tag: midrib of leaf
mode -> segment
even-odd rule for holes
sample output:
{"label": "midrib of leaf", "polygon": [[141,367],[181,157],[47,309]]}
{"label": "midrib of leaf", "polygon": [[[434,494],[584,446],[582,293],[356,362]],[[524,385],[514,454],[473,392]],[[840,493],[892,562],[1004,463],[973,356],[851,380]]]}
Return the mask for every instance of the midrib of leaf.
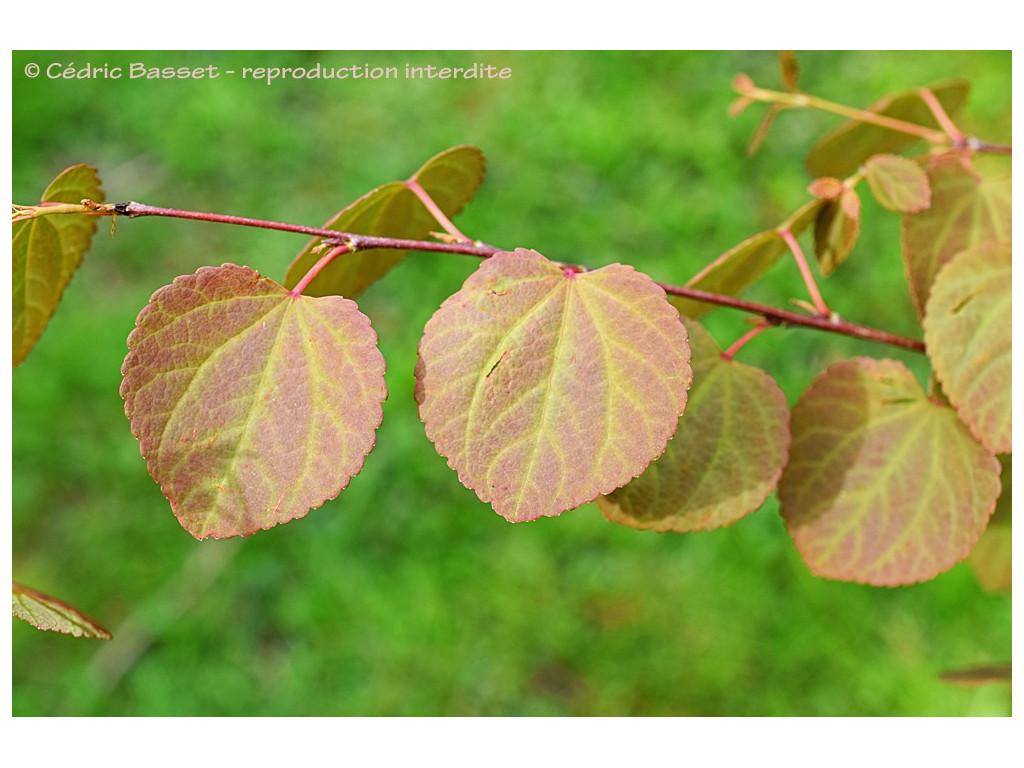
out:
{"label": "midrib of leaf", "polygon": [[[264,391],[264,386],[272,366],[270,362],[277,364],[278,351],[282,345],[282,340],[287,324],[289,313],[295,303],[294,299],[286,298],[261,317],[261,320],[272,315],[279,306],[284,315],[280,321],[267,360],[262,366],[258,384],[249,398],[253,403],[247,410],[240,438],[235,445],[235,450],[230,458],[228,470],[221,475],[222,480],[236,477],[236,467],[243,445],[249,445],[251,441],[249,437],[252,431],[252,423],[256,409],[255,404],[260,401],[259,394]],[[230,344],[218,347],[218,354],[235,343],[242,343],[256,323],[246,328],[245,332],[237,334]],[[205,521],[208,526],[218,513],[217,505],[213,505],[207,515]],[[289,487],[285,486],[275,506],[279,506]]]}
{"label": "midrib of leaf", "polygon": [[[538,426],[534,432],[530,451],[528,467],[523,476],[527,479],[532,478],[536,464],[539,442],[538,435],[542,433],[547,423],[556,371],[559,365],[560,353],[564,339],[567,319],[569,315],[569,308],[573,295],[577,292],[573,290],[575,280],[564,280],[560,279],[553,290],[538,305],[545,303],[554,294],[562,289],[562,283],[565,282],[565,298],[562,317],[556,342],[543,399],[542,410]],[[513,509],[514,515],[518,517],[518,513],[521,508],[524,494],[528,486],[528,482],[522,482]],[[563,484],[560,476],[559,487],[560,492]]]}
{"label": "midrib of leaf", "polygon": [[[514,337],[523,326],[551,300],[554,295],[563,288],[561,282],[557,282],[551,290],[535,303],[533,307],[520,318],[493,344],[493,348],[477,379],[470,401],[470,406],[467,413],[462,442],[467,453],[470,452],[471,438],[470,430],[474,423],[483,387],[486,382],[493,367],[492,361],[497,354],[499,361],[503,350],[508,340]],[[492,421],[496,422],[510,409],[514,407],[519,401],[508,403],[505,410],[495,415]],[[512,442],[503,449],[499,456],[529,437],[524,436],[517,441]],[[537,281],[543,277],[516,281],[520,284]],[[458,417],[457,413],[446,421],[442,428]]]}
{"label": "midrib of leaf", "polygon": [[[667,344],[671,345],[673,340],[660,324],[651,322],[647,314],[639,311],[634,307],[630,307],[633,316],[640,319],[646,327],[662,338]],[[595,281],[588,285],[591,291],[603,293],[617,303],[623,303],[618,293],[609,290],[603,285]],[[587,307],[589,313],[596,327],[602,327],[600,314]],[[617,345],[635,357],[644,358],[637,355],[630,345]],[[614,338],[612,334],[602,333],[600,337],[603,345],[607,351],[606,339]],[[643,404],[632,391],[629,398],[631,402]],[[649,436],[651,432],[650,425],[645,421],[643,426]],[[606,354],[606,371],[611,368]],[[626,390],[619,385],[615,386],[621,391]],[[609,399],[607,408],[611,408],[611,400]],[[611,424],[610,417],[605,423]],[[606,445],[609,437],[606,433]],[[584,303],[586,299],[581,299]],[[632,425],[634,429],[637,425]]]}

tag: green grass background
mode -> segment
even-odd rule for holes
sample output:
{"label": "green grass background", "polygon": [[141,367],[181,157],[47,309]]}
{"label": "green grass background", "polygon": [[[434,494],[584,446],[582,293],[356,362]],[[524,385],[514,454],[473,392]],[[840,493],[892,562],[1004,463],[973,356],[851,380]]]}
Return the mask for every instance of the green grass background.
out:
{"label": "green grass background", "polygon": [[[425,322],[476,266],[471,258],[417,254],[359,299],[381,339],[390,393],[375,450],[343,495],[303,519],[242,540],[196,542],[179,526],[140,457],[117,394],[126,336],[153,290],[205,264],[241,263],[279,280],[305,238],[201,223],[149,219],[119,222],[114,239],[103,226],[43,338],[13,377],[13,567],[15,579],[78,605],[115,632],[112,642],[78,640],[13,622],[13,713],[31,715],[1004,715],[1011,710],[1007,687],[957,688],[938,682],[942,670],[1010,659],[1010,598],[983,593],[966,564],[917,586],[885,590],[815,579],[800,562],[772,501],[728,530],[684,535],[641,533],[605,522],[594,505],[528,524],[510,525],[465,489],[424,437],[412,396],[416,344]],[[665,282],[684,282],[710,260],[747,236],[774,225],[807,199],[802,155],[835,118],[815,113],[784,112],[758,155],[744,156],[761,109],[728,119],[732,76],[742,70],[770,88],[780,83],[772,52],[14,52],[13,85],[13,200],[29,204],[65,166],[83,161],[99,167],[110,202],[129,200],[318,225],[369,188],[407,176],[432,155],[455,144],[474,143],[488,156],[488,179],[457,224],[468,234],[505,247],[533,247],[551,258],[593,265],[625,261]],[[854,106],[946,77],[966,77],[974,84],[962,127],[990,141],[1010,141],[1010,53],[917,51],[800,53],[804,89]],[[513,69],[509,80],[291,80],[268,85],[225,75],[211,82],[25,78],[28,62],[125,65],[134,60],[153,66],[405,66],[466,66],[476,61]],[[909,334],[916,333],[899,254],[899,220],[865,197],[863,236],[850,262],[821,285],[831,305],[847,318]],[[738,359],[768,369],[792,401],[831,362],[859,354],[903,358],[924,379],[924,362],[911,354],[806,330],[764,333]],[[791,263],[785,262],[747,296],[780,305],[806,294]],[[737,313],[718,309],[706,323],[722,346],[748,327]]]}

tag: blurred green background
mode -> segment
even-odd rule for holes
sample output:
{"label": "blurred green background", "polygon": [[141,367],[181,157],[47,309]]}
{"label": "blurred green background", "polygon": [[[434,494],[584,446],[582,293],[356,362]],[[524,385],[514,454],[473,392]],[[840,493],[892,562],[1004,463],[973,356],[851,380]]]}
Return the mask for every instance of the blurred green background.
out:
{"label": "blurred green background", "polygon": [[[1010,596],[985,594],[965,564],[916,587],[878,589],[812,578],[796,554],[773,500],[729,529],[688,536],[639,532],[605,522],[594,505],[528,524],[511,526],[462,486],[424,436],[412,397],[416,343],[427,318],[476,266],[472,258],[416,254],[360,298],[388,362],[386,416],[364,470],[339,498],[296,522],[241,540],[196,542],[179,526],[141,459],[118,394],[126,337],[153,290],[205,264],[241,263],[279,281],[304,237],[201,223],[146,219],[119,222],[113,239],[104,224],[41,342],[13,375],[13,569],[16,580],[74,603],[115,632],[111,642],[78,640],[13,621],[13,713],[25,715],[1001,715],[1011,712],[1008,687],[957,688],[937,680],[943,670],[1010,659]],[[371,187],[406,177],[435,153],[462,142],[479,145],[490,163],[483,188],[456,222],[469,236],[593,266],[625,261],[663,281],[681,283],[733,244],[778,222],[807,199],[803,154],[838,119],[815,113],[784,112],[758,155],[744,155],[762,109],[728,119],[732,77],[741,70],[769,88],[781,83],[774,52],[47,52],[13,53],[13,199],[33,203],[58,171],[80,161],[98,166],[109,201],[134,201],[318,225]],[[950,76],[968,78],[974,87],[961,126],[992,142],[1010,142],[1010,52],[801,52],[801,86],[818,95],[857,106]],[[289,80],[268,84],[226,75],[211,81],[29,79],[26,64],[255,67],[284,66],[467,66],[477,61],[513,69],[510,80]],[[863,237],[849,262],[821,286],[833,308],[850,319],[912,335],[915,322],[900,262],[898,218],[865,197]],[[924,361],[908,353],[807,330],[764,333],[738,357],[773,374],[792,401],[828,363],[855,355],[897,356],[925,378]],[[794,266],[783,261],[747,297],[780,305],[806,295]],[[737,313],[718,309],[706,323],[723,347],[749,327]]]}

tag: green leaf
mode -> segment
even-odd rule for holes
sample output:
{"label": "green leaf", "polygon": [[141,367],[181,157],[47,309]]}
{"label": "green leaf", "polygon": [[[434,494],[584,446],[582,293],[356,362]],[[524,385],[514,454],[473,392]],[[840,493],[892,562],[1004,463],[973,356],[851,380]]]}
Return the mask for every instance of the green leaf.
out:
{"label": "green leaf", "polygon": [[783,516],[804,562],[819,576],[878,585],[899,585],[931,579],[965,558],[985,528],[1000,492],[998,460],[973,437],[952,409],[929,400],[912,374],[898,361],[857,358],[832,365],[802,396],[790,415],[793,441],[778,493]]}
{"label": "green leaf", "polygon": [[1010,242],[988,242],[977,245],[958,254],[942,268],[934,282],[923,319],[924,336],[928,353],[946,395],[979,440],[995,453],[1012,452],[1011,418],[1012,414],[1012,256]]}
{"label": "green leaf", "polygon": [[[856,172],[863,162],[874,154],[897,153],[921,140],[916,136],[852,119],[831,131],[812,148],[806,160],[807,169],[815,176],[827,176],[846,177]],[[929,128],[939,128],[930,110],[920,97],[918,88],[895,96],[886,97],[864,111],[886,116]],[[955,117],[966,102],[970,89],[969,82],[962,80],[950,80],[928,86],[950,117]]]}
{"label": "green leaf", "polygon": [[111,639],[110,632],[76,608],[60,600],[16,583],[12,583],[12,616],[23,620],[40,630],[55,631],[79,637]]}
{"label": "green leaf", "polygon": [[940,268],[958,253],[984,241],[1011,241],[1011,178],[982,179],[969,168],[965,168],[957,157],[948,157],[937,161],[928,171],[932,202],[928,210],[903,216],[903,252],[913,296],[922,315],[933,283]]}
{"label": "green leaf", "polygon": [[[23,361],[40,337],[58,305],[65,289],[89,247],[97,225],[97,216],[82,214],[61,214],[38,217],[14,223],[12,229],[13,272],[12,277],[13,333],[13,365],[18,366]],[[45,203],[79,203],[85,198],[101,203],[103,195],[96,169],[86,165],[77,165],[66,169],[53,180],[40,199]]]}
{"label": "green leaf", "polygon": [[918,164],[910,160],[896,155],[880,154],[868,159],[864,167],[867,181],[874,196],[880,205],[892,211],[914,213],[924,210],[931,204],[931,195],[927,174]]}
{"label": "green leaf", "polygon": [[126,411],[152,477],[159,483],[180,522],[195,538],[247,535],[302,516],[337,495],[360,470],[374,442],[385,396],[384,363],[369,321],[350,300],[337,297],[292,297],[284,288],[247,268],[228,264],[180,277],[154,294],[129,337],[121,389]]}
{"label": "green leaf", "polygon": [[735,522],[760,507],[776,486],[786,460],[790,438],[788,426],[789,412],[785,395],[763,370],[724,358],[710,334],[695,320],[685,319],[691,347],[694,384],[688,396],[687,410],[664,454],[652,463],[640,477],[597,501],[607,519],[639,529],[681,532],[712,529]]}
{"label": "green leaf", "polygon": [[814,235],[815,253],[819,268],[824,276],[830,275],[851,253],[859,236],[860,222],[860,200],[854,188],[844,186],[837,198],[825,202],[816,221]]}
{"label": "green leaf", "polygon": [[584,274],[553,263],[532,250],[499,253],[486,260],[455,295],[446,300],[426,325],[417,366],[417,397],[428,437],[467,487],[509,521],[517,522],[561,514],[620,486],[639,475],[664,449],[677,427],[692,377],[686,330],[660,288],[646,276],[618,263]]}
{"label": "green leaf", "polygon": [[[771,268],[788,249],[777,230],[767,230],[754,235],[723,254],[686,283],[686,287],[713,293],[734,296],[741,294]],[[669,300],[682,316],[700,318],[715,308],[715,305],[673,295]]]}
{"label": "green leaf", "polygon": [[[441,227],[417,196],[402,182],[391,182],[369,192],[341,211],[323,226],[340,232],[405,239],[424,239]],[[430,159],[412,176],[449,218],[455,217],[474,196],[484,176],[486,161],[478,148],[466,145],[452,148]],[[319,274],[303,292],[310,296],[340,295],[355,298],[405,258],[409,252],[404,250],[372,249],[344,255],[336,259]],[[322,255],[316,249],[323,238],[314,238],[298,255],[288,269],[284,284],[289,289],[295,287]]]}
{"label": "green leaf", "polygon": [[[787,247],[779,232],[786,226],[796,238],[814,222],[824,201],[815,198],[803,206],[778,228],[761,232],[745,240],[717,258],[686,283],[686,287],[723,295],[738,296],[755,283],[776,264],[781,256],[787,251]],[[684,317],[700,318],[715,308],[716,305],[672,295],[669,300]]]}

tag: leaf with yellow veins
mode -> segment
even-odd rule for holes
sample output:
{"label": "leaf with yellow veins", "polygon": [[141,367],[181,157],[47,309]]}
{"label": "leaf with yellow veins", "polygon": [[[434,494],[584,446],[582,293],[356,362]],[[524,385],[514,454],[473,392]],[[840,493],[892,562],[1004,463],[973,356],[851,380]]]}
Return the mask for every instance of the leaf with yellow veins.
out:
{"label": "leaf with yellow veins", "polygon": [[500,252],[483,263],[457,293],[444,302],[425,327],[417,370],[417,397],[428,437],[467,487],[514,523],[563,513],[627,483],[663,452],[684,410],[692,375],[686,330],[660,288],[647,276],[619,263],[583,274],[554,263],[533,251]]}
{"label": "leaf with yellow veins", "polygon": [[815,575],[882,586],[891,586],[929,580],[965,558],[984,531],[1000,491],[1000,466],[994,455],[974,438],[953,409],[928,398],[911,372],[899,361],[856,358],[833,365],[805,391],[791,413],[792,442],[789,460],[778,489],[781,511],[801,556]]}
{"label": "leaf with yellow veins", "polygon": [[384,365],[371,324],[352,301],[338,297],[297,297],[245,266],[205,267],[157,291],[139,316],[122,370],[125,410],[149,468],[183,527],[197,538],[247,535],[300,517],[338,495],[360,469],[373,446],[385,396]]}

